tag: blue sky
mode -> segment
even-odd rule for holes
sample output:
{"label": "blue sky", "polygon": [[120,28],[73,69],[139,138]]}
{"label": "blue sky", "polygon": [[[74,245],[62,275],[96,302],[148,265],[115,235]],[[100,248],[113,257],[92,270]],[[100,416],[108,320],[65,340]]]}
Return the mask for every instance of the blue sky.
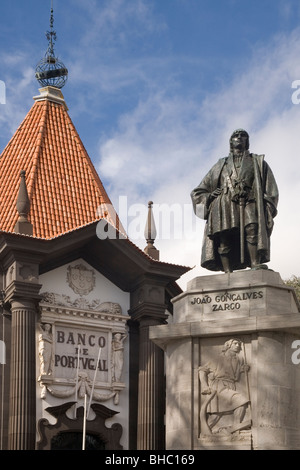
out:
{"label": "blue sky", "polygon": [[[236,128],[244,128],[250,133],[250,151],[264,154],[274,173],[280,190],[280,201],[272,239],[270,268],[279,272],[284,279],[300,274],[299,252],[300,134],[300,95],[292,85],[300,76],[300,0],[54,0],[54,28],[57,33],[55,52],[69,70],[68,82],[62,90],[69,109],[69,113],[111,199],[133,241],[142,249],[145,245],[143,234],[148,201],[153,200],[158,235],[155,245],[160,251],[161,260],[195,268],[180,281],[183,288],[190,277],[212,274],[199,266],[204,222],[194,217],[191,208],[190,193],[217,159],[227,154],[229,137]],[[6,104],[0,104],[0,148],[1,152],[34,103],[32,97],[38,94],[39,85],[34,76],[36,65],[46,52],[47,44],[45,33],[49,28],[51,0],[11,0],[1,2],[0,53],[0,79],[6,84]]]}

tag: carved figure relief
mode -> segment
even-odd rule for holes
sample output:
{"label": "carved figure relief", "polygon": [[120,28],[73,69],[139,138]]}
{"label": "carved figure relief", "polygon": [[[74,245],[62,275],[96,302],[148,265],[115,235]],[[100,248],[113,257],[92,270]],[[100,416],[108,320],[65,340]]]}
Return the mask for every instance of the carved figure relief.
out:
{"label": "carved figure relief", "polygon": [[14,265],[12,265],[9,270],[8,281],[9,282],[11,282],[13,279],[14,272],[15,268]]}
{"label": "carved figure relief", "polygon": [[[43,418],[38,421],[38,429],[41,439],[37,444],[37,450],[78,450],[82,448],[82,434],[77,431],[83,429],[84,408],[79,406],[75,419],[67,416],[75,402],[68,402],[57,406],[49,406],[45,409],[51,416],[55,418],[55,424],[51,424],[48,419]],[[86,419],[86,434],[87,438],[86,450],[111,450],[115,451],[124,449],[120,443],[123,428],[118,422],[111,425],[105,421],[115,416],[118,412],[103,405],[94,403],[90,406],[95,414],[95,418],[90,420]],[[94,439],[98,440],[101,446],[89,445],[95,443]],[[93,442],[88,438],[93,436]],[[74,446],[74,442],[79,444]]]}
{"label": "carved figure relief", "polygon": [[115,382],[120,382],[121,380],[121,376],[123,368],[124,356],[124,341],[127,337],[127,334],[116,333],[113,335],[112,346],[112,381]]}
{"label": "carved figure relief", "polygon": [[[225,435],[231,436],[238,431],[249,429],[251,428],[251,420],[246,416],[247,409],[249,416],[250,403],[250,399],[248,379],[248,372],[250,368],[246,361],[244,345],[241,340],[233,338],[225,342],[219,355],[216,361],[211,361],[199,367],[199,374],[201,397],[200,420],[201,432],[201,436],[218,435],[220,436]],[[241,379],[244,374],[246,386],[242,386]]]}
{"label": "carved figure relief", "polygon": [[40,375],[51,375],[53,372],[53,338],[51,325],[49,323],[45,323],[40,325],[41,331],[39,338],[39,349],[40,371]]}
{"label": "carved figure relief", "polygon": [[74,266],[69,265],[67,272],[67,281],[70,288],[77,294],[82,295],[86,295],[90,293],[94,289],[95,285],[95,275],[94,271],[81,264]]}
{"label": "carved figure relief", "polygon": [[6,364],[6,346],[4,341],[0,340],[0,364]]}

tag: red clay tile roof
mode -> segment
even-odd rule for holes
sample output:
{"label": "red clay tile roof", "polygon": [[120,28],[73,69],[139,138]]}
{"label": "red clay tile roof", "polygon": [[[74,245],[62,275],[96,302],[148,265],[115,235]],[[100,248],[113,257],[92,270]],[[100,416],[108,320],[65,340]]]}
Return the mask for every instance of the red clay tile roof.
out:
{"label": "red clay tile roof", "polygon": [[97,173],[71,120],[61,92],[57,89],[51,90],[62,97],[57,99],[49,97],[49,87],[40,90],[42,95],[37,98],[33,106],[2,153],[0,159],[0,230],[9,232],[13,232],[18,216],[16,204],[20,183],[20,171],[25,169],[27,189],[31,205],[28,220],[33,224],[33,236],[47,239],[55,237],[100,219],[97,209],[101,206],[102,212],[112,225],[124,232],[122,228],[118,226],[119,222],[110,200]]}

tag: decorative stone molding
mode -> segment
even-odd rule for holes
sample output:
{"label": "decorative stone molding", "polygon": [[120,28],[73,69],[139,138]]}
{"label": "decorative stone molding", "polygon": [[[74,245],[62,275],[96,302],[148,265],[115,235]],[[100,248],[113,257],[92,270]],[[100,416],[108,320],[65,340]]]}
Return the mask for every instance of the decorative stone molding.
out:
{"label": "decorative stone molding", "polygon": [[[83,421],[84,411],[83,407],[78,408],[76,416],[76,419],[72,419],[67,416],[68,411],[76,402],[68,402],[59,406],[46,408],[46,411],[52,416],[56,418],[56,423],[51,425],[47,419],[41,419],[38,423],[38,428],[40,436],[40,440],[37,445],[37,450],[51,450],[52,439],[56,437],[59,432],[62,437],[64,436],[72,431],[79,433],[83,428]],[[115,423],[110,427],[106,426],[105,421],[118,413],[117,412],[99,404],[92,404],[91,407],[95,414],[95,418],[92,420],[86,420],[86,433],[99,437],[103,444],[105,450],[122,450],[123,448],[120,442],[123,430],[121,425],[119,423]]]}
{"label": "decorative stone molding", "polygon": [[68,108],[65,101],[62,93],[60,89],[51,86],[47,86],[39,89],[40,95],[38,95],[32,98],[37,102],[40,101],[48,100],[55,103],[63,105],[68,112]]}
{"label": "decorative stone molding", "polygon": [[[53,382],[54,386],[49,384],[50,385],[44,385],[50,394],[55,397],[60,398],[68,398],[74,396],[77,390],[77,395],[80,399],[84,398],[85,394],[89,397],[92,395],[92,399],[98,402],[103,402],[108,400],[116,396],[116,394],[120,392],[120,386],[116,389],[113,385],[111,388],[111,391],[107,391],[110,393],[100,393],[92,389],[92,380],[88,376],[86,372],[83,371],[78,373],[78,383],[71,386],[66,390],[62,390],[57,385],[55,388],[55,383],[58,385],[55,381]],[[123,384],[121,388],[122,390],[125,386]],[[41,375],[41,381],[43,378]]]}
{"label": "decorative stone molding", "polygon": [[126,315],[117,315],[113,313],[109,313],[105,308],[104,311],[94,310],[86,310],[78,308],[69,308],[60,306],[45,304],[40,304],[40,310],[43,322],[47,322],[51,323],[59,321],[81,325],[84,319],[87,325],[95,325],[95,321],[98,326],[107,326],[107,322],[110,322],[110,328],[124,329],[128,318]]}
{"label": "decorative stone molding", "polygon": [[80,297],[73,300],[68,295],[45,292],[41,294],[42,298],[41,304],[45,304],[53,306],[60,306],[78,309],[82,310],[96,310],[101,313],[106,313],[110,315],[122,315],[122,310],[120,305],[116,303],[112,302],[102,302],[98,299],[93,300],[89,301],[88,299]]}
{"label": "decorative stone molding", "polygon": [[35,284],[39,282],[39,278],[38,267],[36,264],[30,263],[26,263],[18,261],[14,261],[11,265],[7,271],[6,278],[6,285],[8,286],[14,281],[32,284]]}
{"label": "decorative stone molding", "polygon": [[22,279],[23,280],[29,282],[38,282],[38,273],[37,266],[28,264],[25,264],[19,267],[19,274]]}

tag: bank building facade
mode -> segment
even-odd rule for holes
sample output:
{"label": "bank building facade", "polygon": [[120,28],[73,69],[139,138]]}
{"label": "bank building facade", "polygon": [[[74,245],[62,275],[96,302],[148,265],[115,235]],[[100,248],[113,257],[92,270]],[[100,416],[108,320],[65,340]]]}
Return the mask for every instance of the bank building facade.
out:
{"label": "bank building facade", "polygon": [[1,213],[1,243],[2,339],[5,346],[5,363],[1,367],[1,439],[2,449],[41,449],[77,448],[81,439],[85,412],[87,445],[99,449],[159,448],[164,439],[164,380],[163,351],[149,340],[148,330],[151,325],[165,323],[171,311],[170,299],[181,291],[176,281],[188,268],[161,262],[150,238],[144,252],[136,247],[127,237],[99,178],[69,116],[61,90],[51,85],[40,89],[32,108],[3,152],[0,159]]}
{"label": "bank building facade", "polygon": [[95,449],[104,450],[153,449],[164,448],[165,381],[164,352],[149,339],[149,327],[165,323],[172,312],[171,299],[182,291],[175,281],[190,268],[159,262],[159,252],[154,246],[151,202],[146,227],[147,239],[145,250],[140,249],[128,239],[117,214],[68,113],[68,108],[61,90],[66,81],[68,71],[54,55],[53,9],[51,15],[48,49],[45,58],[37,66],[36,77],[40,85],[32,107],[3,151],[0,160],[0,270],[2,318],[1,325],[1,450],[18,450]]}
{"label": "bank building facade", "polygon": [[41,449],[76,448],[81,438],[85,411],[87,415],[86,423],[87,445],[101,449],[159,448],[164,439],[164,380],[163,351],[149,340],[148,327],[165,322],[171,312],[170,299],[181,291],[176,281],[188,268],[160,262],[151,238],[144,251],[136,247],[127,237],[99,178],[69,116],[61,90],[51,85],[40,89],[32,108],[3,152],[0,160],[1,172],[1,246],[2,336],[6,349],[6,362],[1,367],[1,437],[2,449]]}

